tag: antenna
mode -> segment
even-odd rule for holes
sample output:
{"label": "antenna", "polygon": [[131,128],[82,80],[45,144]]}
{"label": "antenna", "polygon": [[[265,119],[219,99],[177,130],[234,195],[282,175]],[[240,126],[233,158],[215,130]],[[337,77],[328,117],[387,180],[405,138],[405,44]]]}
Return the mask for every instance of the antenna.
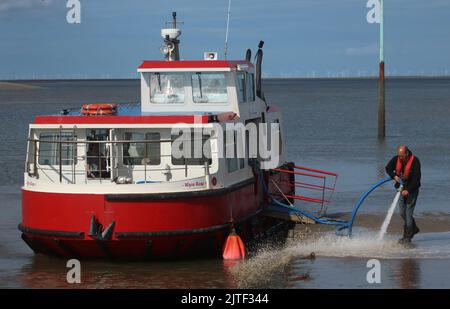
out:
{"label": "antenna", "polygon": [[231,6],[231,0],[229,0],[228,7],[227,19],[226,34],[225,42],[224,57],[225,61],[227,58],[227,49],[228,43],[229,25],[230,16]]}

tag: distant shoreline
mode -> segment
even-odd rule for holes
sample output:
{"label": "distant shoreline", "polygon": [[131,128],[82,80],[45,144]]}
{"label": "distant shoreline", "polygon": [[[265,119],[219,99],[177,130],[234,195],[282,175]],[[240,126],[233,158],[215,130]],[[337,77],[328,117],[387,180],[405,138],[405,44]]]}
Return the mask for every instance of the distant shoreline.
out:
{"label": "distant shoreline", "polygon": [[[0,89],[21,88],[26,88],[31,89],[40,87],[32,84],[42,82],[67,82],[90,81],[138,81],[138,78],[128,78],[106,79],[97,79],[94,78],[90,79],[26,79],[4,80],[0,80]],[[365,77],[357,77],[353,76],[351,77],[262,77],[263,80],[332,80],[378,80],[378,77],[371,76]],[[385,80],[450,80],[450,76],[387,76]],[[29,85],[23,85],[26,83],[32,83]]]}
{"label": "distant shoreline", "polygon": [[5,89],[38,89],[42,87],[28,84],[32,81],[20,80],[16,80],[12,81],[0,81],[0,90]]}

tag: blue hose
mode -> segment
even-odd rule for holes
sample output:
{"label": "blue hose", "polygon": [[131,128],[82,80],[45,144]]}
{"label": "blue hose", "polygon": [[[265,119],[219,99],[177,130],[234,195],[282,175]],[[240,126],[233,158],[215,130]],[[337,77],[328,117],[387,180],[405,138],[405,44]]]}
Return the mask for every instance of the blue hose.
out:
{"label": "blue hose", "polygon": [[271,198],[273,204],[277,205],[281,207],[289,209],[300,215],[310,219],[317,223],[322,224],[329,225],[333,225],[337,226],[337,232],[348,228],[348,236],[350,237],[352,233],[352,228],[355,218],[360,207],[369,194],[377,188],[387,182],[394,179],[387,177],[383,179],[374,185],[366,192],[361,196],[358,202],[355,206],[352,211],[351,220],[347,221],[336,219],[337,220],[324,219],[318,218],[301,210],[289,205],[287,205],[275,199],[269,191],[267,185],[264,180],[262,172],[258,165],[253,167],[258,170],[264,192]]}
{"label": "blue hose", "polygon": [[337,230],[341,230],[347,228],[348,228],[348,235],[351,236],[353,223],[355,219],[357,213],[360,207],[370,193],[374,191],[377,188],[387,182],[393,180],[392,178],[388,177],[386,177],[374,185],[367,191],[362,195],[356,205],[353,209],[351,217],[346,226],[342,226]]}

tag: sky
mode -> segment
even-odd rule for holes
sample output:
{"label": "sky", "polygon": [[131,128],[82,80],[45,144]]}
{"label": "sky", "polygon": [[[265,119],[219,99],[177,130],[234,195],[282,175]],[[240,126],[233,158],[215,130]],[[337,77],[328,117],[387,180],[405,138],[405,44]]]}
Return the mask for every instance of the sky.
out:
{"label": "sky", "polygon": [[[68,0],[0,0],[0,79],[115,78],[137,78],[136,68],[142,60],[161,60],[162,56],[159,50],[162,42],[160,30],[171,17],[171,11],[177,11],[179,21],[183,21],[180,49],[182,59],[202,59],[204,51],[217,51],[223,60],[228,4],[228,0],[81,0],[81,24],[68,24],[66,17]],[[232,0],[228,48],[228,59],[244,59],[246,48],[251,48],[254,54],[260,40],[264,40],[263,76],[268,77],[316,77],[373,76],[377,74],[379,57],[379,24],[368,24],[366,17],[369,10],[366,0]],[[450,75],[450,0],[385,0],[385,60],[387,75]]]}

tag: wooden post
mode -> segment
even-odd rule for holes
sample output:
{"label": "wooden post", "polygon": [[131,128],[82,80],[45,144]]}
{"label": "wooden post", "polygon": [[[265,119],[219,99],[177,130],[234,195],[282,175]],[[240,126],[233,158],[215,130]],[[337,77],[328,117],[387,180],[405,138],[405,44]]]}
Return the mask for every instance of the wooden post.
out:
{"label": "wooden post", "polygon": [[386,133],[385,126],[385,74],[384,51],[384,0],[380,0],[381,7],[380,24],[380,53],[379,76],[379,97],[378,120],[378,138],[384,138]]}

